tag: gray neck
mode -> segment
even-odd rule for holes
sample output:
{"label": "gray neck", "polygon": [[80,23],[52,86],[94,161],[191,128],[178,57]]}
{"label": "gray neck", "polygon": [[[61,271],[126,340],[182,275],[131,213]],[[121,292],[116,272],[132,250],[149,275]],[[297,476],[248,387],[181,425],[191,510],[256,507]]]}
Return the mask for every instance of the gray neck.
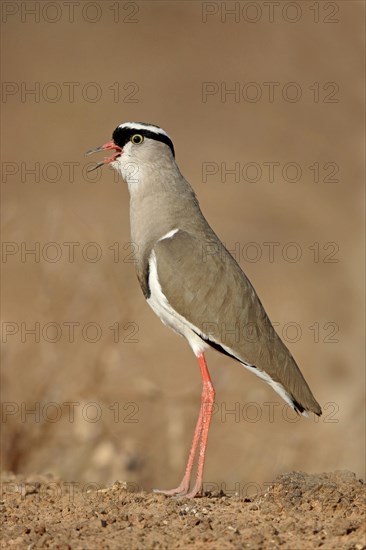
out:
{"label": "gray neck", "polygon": [[201,212],[193,189],[180,173],[175,162],[166,163],[164,170],[157,166],[146,166],[139,173],[138,183],[129,185],[130,197],[130,209],[131,239],[137,245],[140,258],[149,253],[155,242],[174,229],[192,230],[192,219],[196,219],[196,225],[201,220],[203,224],[206,224]]}

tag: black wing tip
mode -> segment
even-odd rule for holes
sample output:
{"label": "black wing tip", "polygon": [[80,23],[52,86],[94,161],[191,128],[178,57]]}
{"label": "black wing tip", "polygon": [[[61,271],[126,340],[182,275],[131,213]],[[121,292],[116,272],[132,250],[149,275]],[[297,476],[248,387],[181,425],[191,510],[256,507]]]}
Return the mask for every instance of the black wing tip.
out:
{"label": "black wing tip", "polygon": [[[322,415],[322,410],[319,404],[314,400],[314,404],[310,407],[306,407],[302,405],[291,395],[290,398],[293,408],[297,414],[303,414],[307,415],[308,412],[312,412],[319,417]],[[219,352],[236,360],[237,361],[242,362],[235,355],[231,354],[227,351],[219,344],[213,341],[199,333],[195,332],[203,341],[209,345],[214,349]],[[256,368],[255,365],[251,365],[253,369]]]}
{"label": "black wing tip", "polygon": [[308,414],[306,413],[311,412],[313,413],[319,417],[322,415],[322,410],[319,404],[317,403],[315,404],[311,407],[305,407],[303,406],[291,396],[291,400],[293,405],[294,410],[299,414]]}

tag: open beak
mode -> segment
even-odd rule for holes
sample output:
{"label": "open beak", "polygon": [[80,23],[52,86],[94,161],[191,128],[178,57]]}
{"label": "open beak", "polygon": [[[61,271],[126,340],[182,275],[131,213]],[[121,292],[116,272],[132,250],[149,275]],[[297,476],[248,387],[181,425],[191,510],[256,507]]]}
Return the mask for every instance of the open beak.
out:
{"label": "open beak", "polygon": [[84,154],[87,156],[93,153],[98,152],[105,150],[115,150],[115,153],[109,157],[105,157],[104,160],[98,163],[93,167],[86,170],[89,172],[94,170],[104,165],[112,162],[116,160],[122,153],[122,148],[115,144],[113,139],[105,144],[94,149],[89,150]]}

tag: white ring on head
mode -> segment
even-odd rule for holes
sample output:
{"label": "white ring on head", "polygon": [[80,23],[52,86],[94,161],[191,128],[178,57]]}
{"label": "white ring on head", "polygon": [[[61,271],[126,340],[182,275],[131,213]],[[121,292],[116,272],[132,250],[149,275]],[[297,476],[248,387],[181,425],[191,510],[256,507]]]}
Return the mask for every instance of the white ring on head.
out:
{"label": "white ring on head", "polygon": [[170,139],[171,139],[169,135],[161,128],[156,126],[151,125],[142,123],[130,122],[121,123],[118,127],[123,129],[124,128],[136,130],[146,130],[157,134],[161,134],[166,136]]}

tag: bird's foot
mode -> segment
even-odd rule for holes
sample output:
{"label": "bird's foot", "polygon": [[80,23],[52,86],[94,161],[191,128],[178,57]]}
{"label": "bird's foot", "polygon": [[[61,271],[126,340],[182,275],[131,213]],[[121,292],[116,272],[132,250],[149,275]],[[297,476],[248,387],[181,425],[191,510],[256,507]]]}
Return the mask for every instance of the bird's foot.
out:
{"label": "bird's foot", "polygon": [[185,498],[189,498],[202,497],[203,495],[203,490],[202,483],[198,482],[200,483],[196,483],[191,491],[187,492],[184,496]]}
{"label": "bird's foot", "polygon": [[157,494],[163,494],[167,496],[176,496],[178,497],[185,496],[188,492],[189,487],[184,486],[180,485],[180,486],[174,489],[168,490],[153,489],[153,492]]}
{"label": "bird's foot", "polygon": [[167,496],[171,496],[177,499],[184,498],[193,498],[197,496],[202,496],[202,485],[198,485],[196,484],[190,492],[189,490],[189,486],[181,485],[175,489],[165,490],[153,489],[153,492],[157,494],[163,494]]}

